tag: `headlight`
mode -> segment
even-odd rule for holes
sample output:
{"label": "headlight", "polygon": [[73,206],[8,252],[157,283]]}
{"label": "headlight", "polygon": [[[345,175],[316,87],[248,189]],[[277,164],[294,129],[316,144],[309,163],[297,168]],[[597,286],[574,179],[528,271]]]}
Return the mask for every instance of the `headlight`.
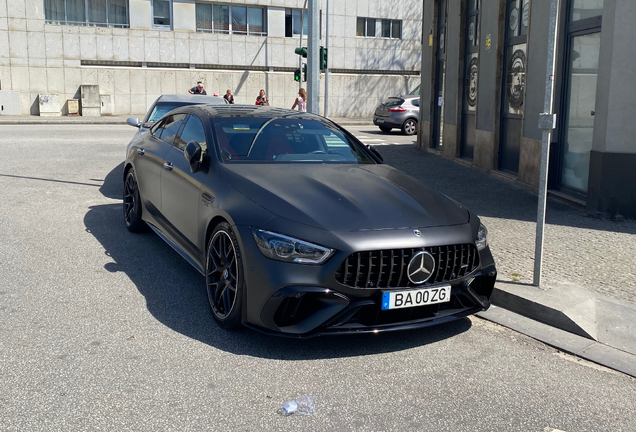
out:
{"label": "headlight", "polygon": [[486,227],[482,224],[480,224],[480,225],[475,243],[476,246],[478,250],[482,250],[488,246],[488,242],[487,238],[488,236],[488,231]]}
{"label": "headlight", "polygon": [[332,255],[334,251],[330,249],[283,235],[259,229],[253,228],[252,231],[253,236],[260,250],[266,257],[277,260],[287,262],[303,264],[322,264]]}

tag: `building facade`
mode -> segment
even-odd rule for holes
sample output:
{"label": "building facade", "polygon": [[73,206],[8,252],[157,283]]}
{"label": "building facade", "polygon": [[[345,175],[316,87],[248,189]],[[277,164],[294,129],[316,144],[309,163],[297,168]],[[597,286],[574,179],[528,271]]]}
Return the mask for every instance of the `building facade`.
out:
{"label": "building facade", "polygon": [[[423,22],[424,40],[422,56],[421,125],[419,145],[497,175],[536,188],[539,184],[542,130],[538,126],[539,114],[544,110],[550,0],[423,0]],[[549,189],[551,193],[583,203],[593,215],[636,217],[636,122],[632,119],[636,113],[636,45],[633,41],[635,36],[636,4],[635,0],[560,0],[557,37],[554,112],[558,117],[557,128],[553,131],[550,156]]]}
{"label": "building facade", "polygon": [[[38,94],[59,94],[62,114],[66,114],[68,99],[79,99],[80,85],[97,85],[112,114],[141,114],[159,94],[184,93],[201,80],[209,94],[233,90],[237,103],[253,103],[261,88],[265,89],[273,105],[290,108],[300,85],[294,81],[294,70],[299,67],[299,57],[293,50],[299,46],[301,34],[306,32],[305,0],[236,0],[232,1],[178,0],[0,0],[0,90],[20,91],[20,109],[23,114],[38,115]],[[381,98],[407,92],[420,83],[422,0],[331,0],[329,4],[329,115],[334,116],[369,116]],[[326,43],[326,0],[321,0],[321,45]],[[325,97],[323,73],[321,99]]]}

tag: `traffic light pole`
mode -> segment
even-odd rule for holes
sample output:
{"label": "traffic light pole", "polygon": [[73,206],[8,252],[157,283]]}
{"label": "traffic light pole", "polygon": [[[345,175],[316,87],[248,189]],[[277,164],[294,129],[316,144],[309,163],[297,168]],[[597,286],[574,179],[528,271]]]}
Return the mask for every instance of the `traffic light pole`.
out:
{"label": "traffic light pole", "polygon": [[[305,10],[307,6],[307,0],[305,0],[304,8],[301,11],[301,26],[299,38],[299,48],[303,48],[303,36],[304,18]],[[299,60],[299,69],[301,72],[301,78],[297,81],[299,81],[299,92],[302,87],[302,70],[303,66],[302,57],[300,57]]]}
{"label": "traffic light pole", "polygon": [[[325,80],[324,103],[324,116],[328,118],[329,86],[329,67],[328,62],[325,68]],[[329,0],[326,0],[326,31],[325,48],[328,49],[329,47]]]}
{"label": "traffic light pole", "polygon": [[319,97],[320,87],[320,69],[319,52],[320,48],[319,25],[320,14],[319,9],[319,0],[308,0],[309,5],[308,10],[308,74],[307,91],[308,95],[307,106],[307,111],[316,114],[320,113]]}

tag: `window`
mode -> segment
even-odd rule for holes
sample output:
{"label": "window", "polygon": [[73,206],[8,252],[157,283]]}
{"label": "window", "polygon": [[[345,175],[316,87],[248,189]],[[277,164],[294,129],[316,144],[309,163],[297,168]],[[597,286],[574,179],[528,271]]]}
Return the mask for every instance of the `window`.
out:
{"label": "window", "polygon": [[314,120],[278,118],[270,121],[266,118],[236,117],[237,118],[216,118],[211,124],[215,132],[223,159],[227,163],[243,162],[262,163],[290,162],[297,163],[329,163],[353,164],[374,163],[371,157],[341,130],[333,125]]}
{"label": "window", "polygon": [[128,4],[127,0],[45,0],[44,3],[46,23],[50,24],[75,25],[128,28],[129,27],[128,12]]}
{"label": "window", "polygon": [[197,31],[204,32],[213,32],[218,33],[259,35],[266,36],[264,13],[264,9],[256,7],[235,6],[207,3],[196,3],[196,23]]}
{"label": "window", "polygon": [[384,38],[392,38],[401,39],[402,24],[402,20],[396,20],[367,18],[357,17],[356,36],[369,37],[376,37],[376,22],[380,22],[380,36]]}
{"label": "window", "polygon": [[184,128],[174,145],[178,148],[183,151],[188,143],[195,140],[201,147],[203,152],[205,152],[207,148],[205,131],[201,122],[197,117],[190,115]]}
{"label": "window", "polygon": [[153,0],[152,4],[153,14],[153,28],[161,28],[170,29],[172,25],[172,4],[171,0]]}
{"label": "window", "polygon": [[285,36],[290,37],[300,35],[301,29],[301,19],[302,21],[302,34],[307,36],[308,22],[308,12],[300,9],[285,9]]}
{"label": "window", "polygon": [[163,130],[160,138],[168,144],[173,145],[175,138],[181,127],[186,116],[186,114],[176,114],[168,117],[163,123],[161,127]]}
{"label": "window", "polygon": [[356,35],[358,36],[375,37],[376,33],[375,31],[376,25],[376,20],[371,18],[365,18],[357,17],[357,28]]}

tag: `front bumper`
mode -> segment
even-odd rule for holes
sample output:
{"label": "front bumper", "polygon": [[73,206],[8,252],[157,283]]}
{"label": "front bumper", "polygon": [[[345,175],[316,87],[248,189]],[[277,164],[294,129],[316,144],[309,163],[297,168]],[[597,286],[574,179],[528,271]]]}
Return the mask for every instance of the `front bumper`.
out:
{"label": "front bumper", "polygon": [[[480,252],[480,266],[468,276],[439,285],[451,285],[451,301],[444,303],[402,309],[381,311],[381,294],[389,289],[364,289],[348,287],[337,282],[334,276],[338,267],[351,251],[338,252],[322,266],[300,265],[280,262],[264,257],[253,240],[250,227],[234,227],[239,230],[247,290],[244,300],[243,322],[246,326],[263,332],[298,338],[330,334],[373,333],[419,328],[444,323],[470,315],[488,308],[496,277],[496,269],[488,247]],[[436,284],[425,287],[435,288]]]}

